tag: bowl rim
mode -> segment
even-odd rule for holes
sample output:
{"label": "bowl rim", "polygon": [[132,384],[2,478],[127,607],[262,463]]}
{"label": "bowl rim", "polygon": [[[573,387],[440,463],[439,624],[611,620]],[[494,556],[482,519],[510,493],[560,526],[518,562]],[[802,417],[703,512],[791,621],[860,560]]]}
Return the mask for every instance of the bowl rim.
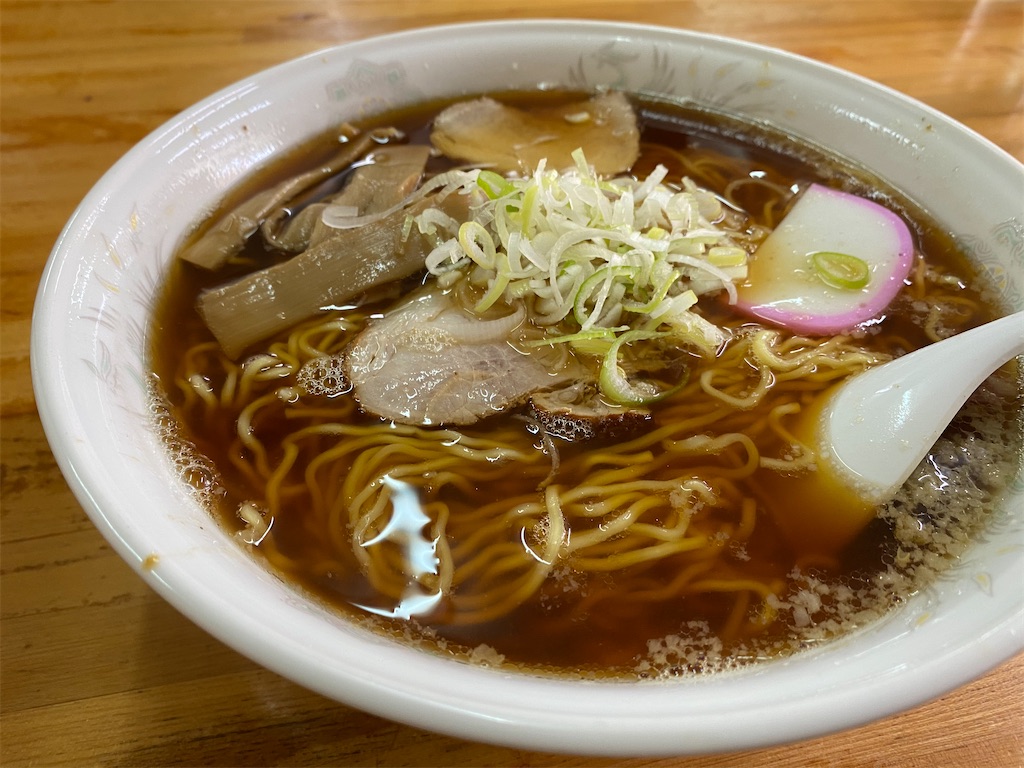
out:
{"label": "bowl rim", "polygon": [[[865,86],[936,120],[949,123],[993,154],[994,161],[1021,164],[992,142],[915,99],[845,70],[782,50],[718,35],[644,24],[568,19],[528,19],[446,24],[400,31],[331,46],[270,67],[221,89],[174,116],[135,145],[100,178],[69,219],[53,249],[40,282],[32,320],[31,369],[40,418],[63,475],[90,518],[122,558],[170,604],[219,640],[277,673],[323,695],[390,719],[463,738],[525,748],[610,756],[691,754],[769,746],[853,727],[921,704],[969,681],[1024,650],[1024,599],[1018,600],[1017,610],[991,626],[973,642],[860,681],[856,689],[830,690],[828,708],[813,700],[759,701],[739,718],[726,705],[732,696],[748,695],[745,679],[770,680],[815,663],[820,653],[802,654],[742,675],[724,675],[715,681],[723,696],[708,698],[706,709],[688,710],[685,730],[678,715],[653,723],[648,719],[651,705],[673,710],[679,689],[690,688],[707,697],[709,684],[703,680],[649,684],[552,680],[465,665],[411,649],[367,640],[365,647],[377,651],[385,664],[421,666],[427,671],[404,683],[396,677],[383,689],[377,676],[330,665],[330,648],[310,639],[307,645],[273,627],[269,635],[257,615],[222,603],[203,606],[209,591],[187,569],[186,560],[155,571],[144,567],[145,548],[107,512],[113,500],[98,486],[88,447],[67,443],[64,424],[76,415],[68,411],[67,382],[58,357],[49,353],[56,333],[47,301],[64,278],[62,271],[74,262],[71,250],[78,233],[91,225],[90,212],[100,205],[113,183],[164,139],[205,109],[249,82],[301,70],[311,60],[374,46],[400,47],[450,35],[523,35],[542,30],[566,34],[663,36],[695,45],[723,46],[735,51],[785,62]],[[585,689],[592,701],[547,722],[528,704],[541,692],[541,700],[565,701]],[[595,707],[614,700],[637,706],[638,715],[608,714]],[[424,697],[423,684],[437,674],[461,692],[453,695],[435,685],[431,695]],[[479,685],[495,688],[468,705],[465,692]],[[789,725],[780,727],[774,720],[786,712]],[[749,727],[745,733],[735,732],[743,720]],[[276,640],[271,654],[267,637]],[[494,691],[506,698],[495,702]],[[773,728],[758,727],[759,719]]]}

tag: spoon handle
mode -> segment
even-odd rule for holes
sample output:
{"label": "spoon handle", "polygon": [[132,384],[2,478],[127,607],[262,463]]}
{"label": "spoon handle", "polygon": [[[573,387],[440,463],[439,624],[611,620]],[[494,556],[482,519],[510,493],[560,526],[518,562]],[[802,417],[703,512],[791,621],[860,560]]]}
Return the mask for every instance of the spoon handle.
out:
{"label": "spoon handle", "polygon": [[921,349],[853,377],[838,390],[827,405],[822,426],[822,444],[830,447],[831,457],[838,470],[848,475],[857,486],[878,502],[889,498],[910,475],[967,399],[992,372],[1015,356],[1024,354],[1024,312],[1018,312]]}

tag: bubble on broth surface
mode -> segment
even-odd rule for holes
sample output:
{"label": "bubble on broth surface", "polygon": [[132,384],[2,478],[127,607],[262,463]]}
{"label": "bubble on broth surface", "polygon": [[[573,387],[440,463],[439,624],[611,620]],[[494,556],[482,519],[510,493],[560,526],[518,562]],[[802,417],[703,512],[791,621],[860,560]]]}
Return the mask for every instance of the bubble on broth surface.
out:
{"label": "bubble on broth surface", "polygon": [[305,362],[300,368],[296,376],[297,382],[308,395],[334,397],[348,392],[351,388],[344,371],[344,355],[332,355],[315,357]]}
{"label": "bubble on broth surface", "polygon": [[165,396],[155,382],[150,382],[148,402],[149,414],[162,444],[168,449],[168,456],[174,467],[176,475],[184,481],[198,502],[208,507],[224,496],[225,492],[220,480],[220,475],[213,462],[200,451],[194,443],[182,437],[180,424],[172,415],[170,406]]}

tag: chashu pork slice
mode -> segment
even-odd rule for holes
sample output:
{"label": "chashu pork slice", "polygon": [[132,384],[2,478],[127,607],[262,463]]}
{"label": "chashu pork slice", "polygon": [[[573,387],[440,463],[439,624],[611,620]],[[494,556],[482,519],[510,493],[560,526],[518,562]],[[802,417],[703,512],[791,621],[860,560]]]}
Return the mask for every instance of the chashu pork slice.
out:
{"label": "chashu pork slice", "polygon": [[482,319],[454,303],[451,294],[433,287],[419,292],[368,325],[347,350],[345,372],[359,405],[366,411],[399,423],[417,425],[466,425],[524,403],[532,393],[560,386],[580,374],[572,368],[551,372],[539,359],[515,349],[510,342],[526,317],[522,307]]}
{"label": "chashu pork slice", "polygon": [[529,414],[541,423],[548,434],[570,442],[581,442],[596,439],[607,439],[620,440],[630,438],[651,427],[653,417],[650,411],[644,408],[618,405],[607,401],[602,397],[596,380],[580,379],[561,389],[535,393],[529,399]]}
{"label": "chashu pork slice", "polygon": [[629,99],[619,91],[597,95],[587,100],[553,107],[525,110],[485,97],[457,103],[440,112],[434,122],[430,141],[446,156],[487,167],[499,172],[529,174],[534,171],[541,159],[546,159],[547,169],[560,171],[575,165],[572,152],[581,147],[589,164],[603,177],[628,171],[639,157],[640,134],[635,113]]}

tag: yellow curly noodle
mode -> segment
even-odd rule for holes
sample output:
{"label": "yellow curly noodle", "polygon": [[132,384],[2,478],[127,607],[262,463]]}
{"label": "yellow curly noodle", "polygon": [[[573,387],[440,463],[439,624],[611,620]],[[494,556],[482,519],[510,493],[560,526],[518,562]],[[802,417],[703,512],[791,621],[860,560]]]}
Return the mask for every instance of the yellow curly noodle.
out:
{"label": "yellow curly noodle", "polygon": [[[258,546],[274,567],[295,576],[359,569],[380,604],[399,605],[413,587],[444,596],[436,611],[440,622],[452,625],[478,624],[503,617],[535,596],[556,567],[586,574],[615,574],[613,589],[592,589],[573,610],[578,614],[615,595],[651,604],[699,594],[731,595],[732,605],[721,634],[725,637],[750,635],[764,628],[766,611],[750,609],[785,589],[785,579],[748,573],[730,553],[754,537],[762,514],[746,483],[761,469],[795,473],[813,467],[814,455],[788,432],[785,424],[809,398],[835,381],[881,359],[843,336],[819,341],[762,329],[737,329],[732,343],[657,411],[657,427],[627,442],[563,455],[553,482],[543,488],[552,464],[524,423],[515,420],[495,421],[479,429],[426,429],[361,419],[351,397],[309,396],[300,382],[303,366],[337,356],[362,322],[351,312],[346,318],[306,323],[261,353],[234,364],[209,343],[195,345],[183,359],[177,387],[188,396],[182,406],[186,421],[215,419],[236,425],[228,457],[257,497],[246,500],[268,526]],[[400,546],[365,546],[381,535],[394,510],[392,491],[384,477],[416,486],[427,520],[423,536],[436,544],[437,573],[414,575]],[[281,545],[273,525],[302,509],[309,550],[299,559]],[[507,487],[507,478],[515,477],[518,491],[482,502],[480,489]],[[673,576],[667,581],[654,566],[668,562]]]}

